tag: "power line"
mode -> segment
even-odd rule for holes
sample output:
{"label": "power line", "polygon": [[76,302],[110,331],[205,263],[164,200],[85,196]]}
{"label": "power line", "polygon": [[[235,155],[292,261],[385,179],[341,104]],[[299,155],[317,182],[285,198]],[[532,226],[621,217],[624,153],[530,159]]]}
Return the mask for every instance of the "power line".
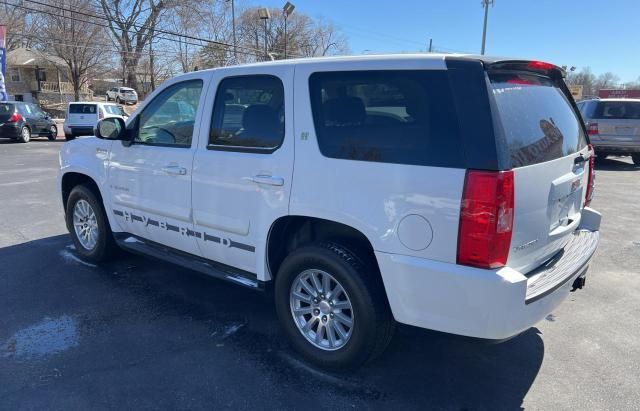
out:
{"label": "power line", "polygon": [[[105,15],[99,15],[70,9],[62,7],[55,6],[35,0],[23,0],[31,3],[72,13],[109,22],[113,22],[119,25],[125,25],[124,22],[110,18]],[[157,33],[213,44],[230,48],[234,48],[232,44],[176,32],[163,29],[154,28],[153,31]],[[78,19],[71,16],[66,16],[15,4],[8,3],[4,0],[3,3],[38,13],[48,14],[52,16],[70,19],[80,22],[97,25],[106,28],[111,28],[110,26],[101,24],[94,22]],[[245,46],[237,45],[236,47],[242,49],[251,51],[249,52],[241,52],[241,54],[256,56],[263,56],[262,50]],[[131,27],[141,30],[147,28],[143,25],[132,23]],[[118,30],[132,34],[137,34],[137,31],[119,28]],[[180,40],[184,44],[192,45],[200,47],[204,44],[188,42]],[[175,39],[159,36],[155,36],[157,38],[176,42]],[[271,47],[276,51],[283,51],[280,49]],[[300,55],[293,55],[296,57],[303,57]]]}

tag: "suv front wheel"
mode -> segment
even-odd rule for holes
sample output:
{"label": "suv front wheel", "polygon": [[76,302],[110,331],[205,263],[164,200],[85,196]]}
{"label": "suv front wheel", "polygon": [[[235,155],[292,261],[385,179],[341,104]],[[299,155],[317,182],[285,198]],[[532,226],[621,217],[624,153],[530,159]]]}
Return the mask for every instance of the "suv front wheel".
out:
{"label": "suv front wheel", "polygon": [[94,193],[90,188],[84,185],[79,185],[74,187],[69,196],[66,206],[66,223],[71,235],[77,253],[84,259],[93,262],[100,262],[109,258],[115,248],[115,243],[113,237],[103,206]]}
{"label": "suv front wheel", "polygon": [[294,348],[310,362],[324,368],[337,369],[355,368],[376,357],[386,348],[392,336],[394,324],[381,279],[371,261],[363,260],[346,248],[336,243],[315,243],[295,250],[283,261],[275,280],[275,302],[279,319]]}

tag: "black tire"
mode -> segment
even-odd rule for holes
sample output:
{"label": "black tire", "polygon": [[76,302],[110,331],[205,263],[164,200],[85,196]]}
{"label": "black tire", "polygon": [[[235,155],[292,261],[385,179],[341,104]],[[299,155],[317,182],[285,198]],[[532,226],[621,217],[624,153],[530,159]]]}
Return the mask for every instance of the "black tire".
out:
{"label": "black tire", "polygon": [[115,101],[117,104],[121,104],[121,101],[118,95],[115,100]]}
{"label": "black tire", "polygon": [[[387,301],[383,285],[375,263],[361,258],[339,243],[315,243],[296,249],[286,257],[281,265],[275,280],[275,301],[277,313],[281,324],[293,347],[297,351],[308,361],[322,368],[337,370],[354,369],[379,356],[390,342],[395,327],[395,323]],[[299,274],[308,269],[324,270],[336,279],[348,294],[352,304],[354,323],[351,336],[341,348],[331,351],[321,349],[309,342],[298,327],[292,314],[290,302],[290,293],[292,285]]]}
{"label": "black tire", "polygon": [[49,130],[48,136],[47,137],[49,141],[55,141],[57,138],[57,132],[58,134],[57,126],[53,125],[52,125]]}
{"label": "black tire", "polygon": [[65,134],[65,139],[66,141],[70,141],[75,139],[75,136],[70,134]]}
{"label": "black tire", "polygon": [[631,155],[633,163],[637,166],[640,166],[640,153],[636,153]]}
{"label": "black tire", "polygon": [[[76,253],[83,259],[92,262],[97,263],[108,260],[114,253],[116,246],[103,205],[99,199],[89,186],[83,185],[78,185],[72,189],[66,204],[66,223],[76,249]],[[73,217],[75,205],[82,199],[89,203],[95,214],[98,228],[97,242],[93,249],[88,249],[83,246],[77,235],[73,225]]]}
{"label": "black tire", "polygon": [[26,125],[21,128],[21,133],[19,138],[18,141],[22,143],[27,143],[30,141],[31,137],[31,131]]}

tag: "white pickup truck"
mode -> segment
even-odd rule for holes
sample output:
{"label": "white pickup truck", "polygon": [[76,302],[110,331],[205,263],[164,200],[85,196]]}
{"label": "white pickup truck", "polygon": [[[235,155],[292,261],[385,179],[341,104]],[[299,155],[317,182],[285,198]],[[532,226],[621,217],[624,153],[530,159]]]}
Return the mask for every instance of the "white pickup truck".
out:
{"label": "white pickup truck", "polygon": [[379,355],[389,343],[396,322],[460,335],[496,340],[508,339],[529,328],[559,305],[572,289],[582,288],[587,269],[599,242],[600,214],[588,207],[593,191],[593,156],[582,120],[564,82],[562,69],[544,62],[432,54],[426,55],[372,56],[290,60],[186,73],[162,84],[127,121],[110,117],[98,123],[97,137],[67,142],[61,150],[59,184],[69,230],[80,257],[97,263],[111,256],[114,246],[162,259],[258,290],[272,291],[284,334],[306,359],[325,368],[355,367]]}

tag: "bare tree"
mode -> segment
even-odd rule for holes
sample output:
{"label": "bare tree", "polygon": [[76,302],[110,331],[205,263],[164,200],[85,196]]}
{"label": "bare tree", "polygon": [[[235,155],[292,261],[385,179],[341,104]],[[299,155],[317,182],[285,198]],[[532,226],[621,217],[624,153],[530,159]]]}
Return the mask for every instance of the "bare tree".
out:
{"label": "bare tree", "polygon": [[37,13],[29,13],[22,9],[5,2],[0,4],[0,22],[7,26],[6,40],[5,38],[7,51],[22,47],[33,47],[37,42],[38,36],[38,32],[41,22],[41,15]]}
{"label": "bare tree", "polygon": [[[348,45],[346,39],[334,25],[321,20],[315,20],[308,16],[301,13],[296,13],[288,17],[287,24],[286,39],[287,55],[294,57],[309,57],[342,54],[348,50]],[[250,8],[241,13],[239,24],[240,38],[241,45],[246,49],[252,49],[259,59],[284,58],[285,38],[285,25],[284,16],[281,9],[270,9],[271,18],[267,22],[266,36],[264,22],[258,18],[258,8]],[[267,56],[261,52],[265,46],[265,40],[267,47]]]}
{"label": "bare tree", "polygon": [[600,74],[597,79],[594,85],[596,91],[602,89],[615,88],[618,84],[620,80],[618,76],[611,72],[605,72],[607,73]]}
{"label": "bare tree", "polygon": [[154,34],[156,26],[163,12],[174,5],[174,0],[96,0],[109,21],[109,28],[119,47],[126,84],[133,88],[137,88],[137,69],[143,52]]}
{"label": "bare tree", "polygon": [[[90,0],[50,0],[50,4],[66,10],[61,14],[50,13],[43,16],[42,29],[42,42],[50,52],[64,61],[69,71],[69,79],[73,87],[75,100],[79,100],[82,87],[86,84],[92,74],[96,74],[103,65],[105,51],[97,45],[106,39],[106,33],[103,27],[86,15],[92,11]],[[56,39],[49,44],[47,39]],[[85,13],[81,15],[76,13]]]}
{"label": "bare tree", "polygon": [[597,91],[595,88],[596,76],[592,73],[590,67],[582,68],[579,72],[572,72],[567,75],[567,83],[570,85],[583,85],[583,95],[588,96],[595,95]]}

